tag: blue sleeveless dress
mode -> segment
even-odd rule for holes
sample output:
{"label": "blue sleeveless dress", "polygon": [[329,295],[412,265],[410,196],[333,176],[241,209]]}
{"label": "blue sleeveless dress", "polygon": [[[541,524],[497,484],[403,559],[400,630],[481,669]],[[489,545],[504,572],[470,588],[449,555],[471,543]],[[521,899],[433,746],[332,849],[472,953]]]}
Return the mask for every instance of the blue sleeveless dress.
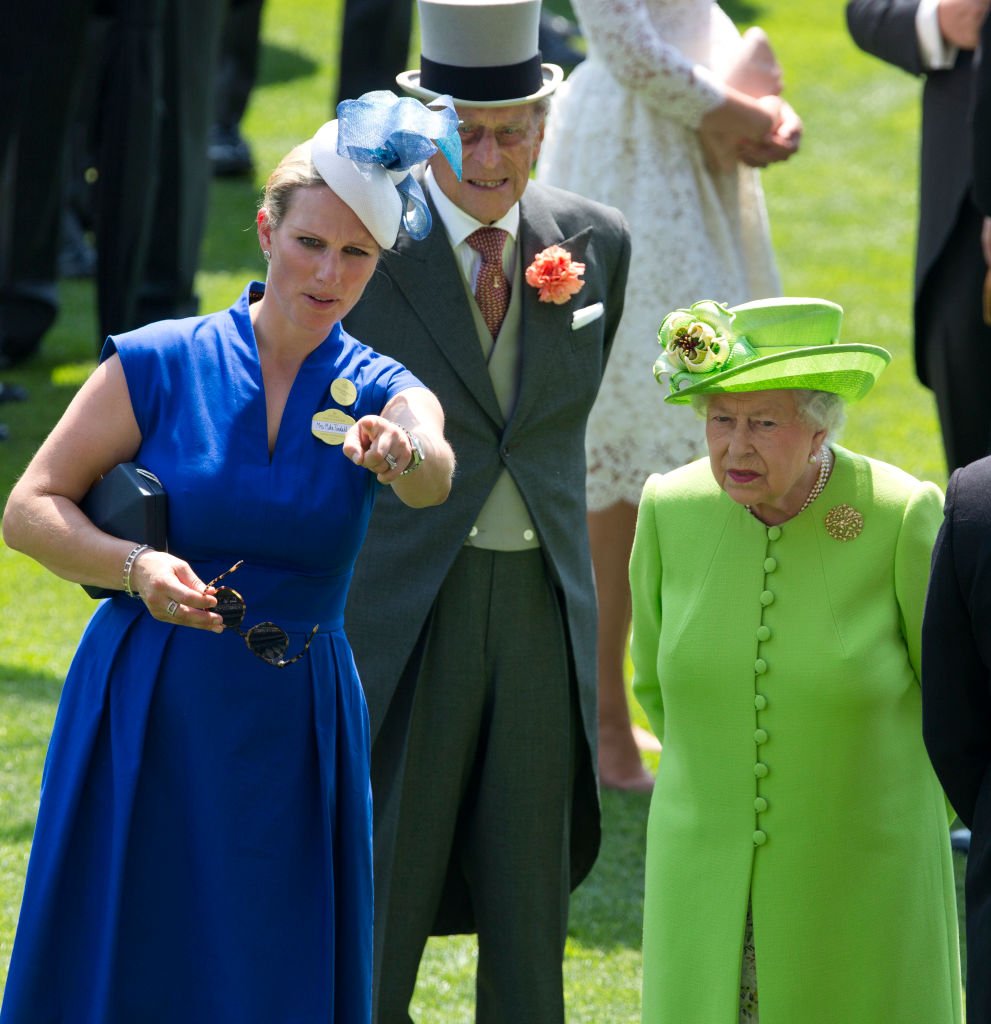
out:
{"label": "blue sleeveless dress", "polygon": [[379,412],[391,396],[420,382],[400,365],[362,345],[337,326],[301,367],[288,398],[274,453],[269,457],[264,390],[248,309],[253,283],[230,310],[200,318],[160,323],[108,340],[104,356],[119,353],[143,439],[137,460],[161,478],[169,498],[169,546],[207,582],[243,558],[244,566],[223,582],[240,592],[248,605],[242,629],[270,619],[290,634],[289,658],[300,650],[314,623],[321,627],[304,658],[281,670],[254,656],[233,630],[219,635],[154,621],[141,602],[120,595],[101,603],[88,625],[67,676],[49,749],[25,892],[0,1019],[3,1024],[366,1024],[370,1020],[373,910],[368,725],[364,698],[341,621],[351,573],[379,484],[310,429],[314,414],[331,409],[337,419]]}

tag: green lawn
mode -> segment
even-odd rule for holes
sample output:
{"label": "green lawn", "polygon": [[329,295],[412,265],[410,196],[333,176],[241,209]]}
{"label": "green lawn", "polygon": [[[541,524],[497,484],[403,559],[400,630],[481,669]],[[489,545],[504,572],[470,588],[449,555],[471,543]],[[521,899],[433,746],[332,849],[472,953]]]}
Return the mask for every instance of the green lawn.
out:
{"label": "green lawn", "polygon": [[[910,296],[916,203],[918,83],[860,53],[847,38],[841,0],[805,4],[739,0],[724,5],[741,26],[758,22],[768,30],[786,72],[786,94],[806,122],[802,151],[793,161],[770,169],[763,178],[786,293],[830,298],[846,308],[845,339],[880,342],[896,357],[869,401],[851,411],[844,441],[851,447],[899,464],[916,475],[945,484],[945,470],[931,396],[916,383],[911,362]],[[0,544],[0,983],[6,973],[37,803],[41,769],[61,682],[92,603],[78,587],[58,580]],[[639,1020],[640,926],[646,797],[606,793],[604,800],[604,846],[596,868],[574,898],[566,961],[567,997],[570,1021],[618,1024]],[[328,117],[340,0],[267,0],[261,78],[243,126],[264,169]],[[63,311],[38,360],[5,378],[29,387],[30,403],[0,406],[0,419],[11,426],[12,439],[0,445],[0,498],[5,498],[16,476],[93,365],[97,342],[91,284],[73,281],[63,287]],[[253,231],[253,215],[259,181],[215,183],[200,278],[203,310],[224,307],[237,296],[246,277],[263,273]],[[469,937],[431,941],[421,972],[414,1014],[424,1022],[471,1020],[475,944]]]}

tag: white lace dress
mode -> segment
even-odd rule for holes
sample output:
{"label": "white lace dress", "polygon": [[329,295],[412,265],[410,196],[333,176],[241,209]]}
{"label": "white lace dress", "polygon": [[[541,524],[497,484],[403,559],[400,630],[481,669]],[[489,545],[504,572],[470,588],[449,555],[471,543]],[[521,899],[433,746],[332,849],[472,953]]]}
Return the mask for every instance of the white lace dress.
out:
{"label": "white lace dress", "polygon": [[730,20],[712,0],[573,0],[573,7],[588,44],[588,59],[577,67],[554,97],[537,172],[538,179],[622,209],[632,232],[632,261],[623,317],[587,433],[589,509],[600,510],[620,500],[637,505],[647,475],[684,464],[704,452],[702,424],[689,409],[663,404],[666,389],[655,382],[651,368],[659,352],[656,332],[665,313],[706,297],[733,304],[780,293],[758,172],[741,166],[736,172],[712,175],[706,168],[696,129],[703,115],[721,102],[720,70],[732,63],[740,36]]}

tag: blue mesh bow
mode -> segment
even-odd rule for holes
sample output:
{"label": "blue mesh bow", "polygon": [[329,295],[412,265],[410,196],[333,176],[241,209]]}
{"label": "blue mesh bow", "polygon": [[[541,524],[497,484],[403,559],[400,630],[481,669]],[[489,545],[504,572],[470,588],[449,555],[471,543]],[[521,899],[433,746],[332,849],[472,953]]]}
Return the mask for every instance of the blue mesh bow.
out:
{"label": "blue mesh bow", "polygon": [[461,175],[461,144],[457,129],[458,119],[451,96],[440,96],[432,104],[443,109],[432,109],[410,97],[398,97],[386,90],[367,92],[356,100],[344,100],[338,106],[338,154],[359,163],[374,163],[384,168],[393,180],[403,202],[402,224],[413,239],[423,239],[430,231],[431,217],[422,188],[410,172],[411,167],[427,160],[439,150],[446,158],[460,181]]}

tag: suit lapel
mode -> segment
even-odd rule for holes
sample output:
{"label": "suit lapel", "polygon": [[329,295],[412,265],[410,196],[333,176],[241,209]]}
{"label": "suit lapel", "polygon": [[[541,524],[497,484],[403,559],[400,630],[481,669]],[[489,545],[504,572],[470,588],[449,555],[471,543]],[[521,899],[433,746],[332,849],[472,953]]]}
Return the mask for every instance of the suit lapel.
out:
{"label": "suit lapel", "polygon": [[404,235],[397,242],[395,255],[386,255],[384,266],[444,356],[489,417],[501,427],[504,421],[481,349],[462,277],[439,216],[432,209],[433,227],[426,239],[417,242]]}
{"label": "suit lapel", "polygon": [[567,358],[572,312],[583,305],[580,292],[571,302],[561,305],[538,301],[538,290],[527,284],[523,275],[537,253],[555,243],[567,250],[575,260],[582,262],[593,230],[589,227],[569,238],[563,238],[556,220],[542,203],[528,199],[529,187],[521,200],[520,249],[522,274],[516,285],[522,288],[521,333],[522,370],[518,398],[510,420],[508,433],[518,424],[524,421],[529,412],[540,402],[548,375],[561,359]]}

